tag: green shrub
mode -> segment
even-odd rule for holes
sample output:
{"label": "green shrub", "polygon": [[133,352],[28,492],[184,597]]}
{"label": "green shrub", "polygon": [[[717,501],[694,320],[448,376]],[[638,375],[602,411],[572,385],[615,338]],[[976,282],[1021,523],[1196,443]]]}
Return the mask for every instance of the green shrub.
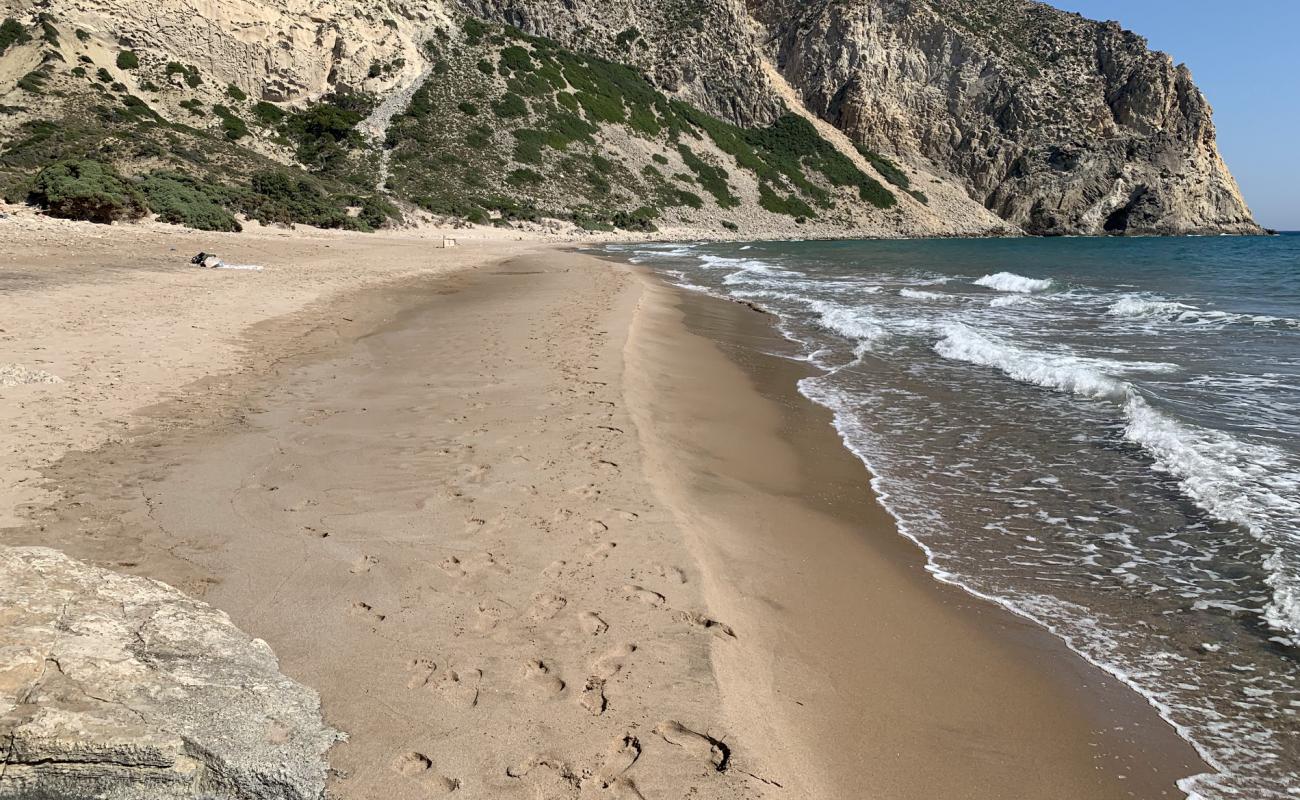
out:
{"label": "green shrub", "polygon": [[812,208],[799,198],[792,196],[783,198],[779,195],[767,184],[763,182],[760,186],[760,206],[769,212],[788,215],[794,217],[815,217],[816,215]]}
{"label": "green shrub", "polygon": [[82,42],[86,42],[91,39],[91,35],[87,31],[80,29],[76,29],[74,32],[77,39]]}
{"label": "green shrub", "polygon": [[517,45],[511,45],[502,50],[500,56],[500,66],[511,72],[531,72],[536,69],[528,50]]}
{"label": "green shrub", "polygon": [[326,228],[339,228],[347,226],[348,219],[340,204],[330,198],[317,182],[302,174],[296,174],[286,169],[269,169],[254,173],[249,180],[249,191],[242,199],[245,211],[249,216],[270,224],[305,224]]}
{"label": "green shrub", "polygon": [[119,82],[113,82],[110,87],[114,92],[124,93],[128,92],[128,88],[126,85]]}
{"label": "green shrub", "polygon": [[489,76],[493,75],[496,71],[492,64],[485,59],[480,59],[477,63],[476,68],[482,73]]}
{"label": "green shrub", "polygon": [[202,84],[202,80],[197,68],[191,65],[186,65],[179,62],[171,61],[166,65],[165,72],[169,77],[176,74],[182,75],[185,83],[191,88],[196,88]]}
{"label": "green shrub", "polygon": [[249,130],[245,121],[224,105],[218,104],[213,106],[213,112],[220,118],[224,135],[229,141],[236,141],[248,135]]}
{"label": "green shrub", "polygon": [[509,185],[516,188],[530,187],[538,185],[542,183],[544,179],[542,175],[533,170],[525,168],[520,168],[512,171],[507,175],[506,180]]}
{"label": "green shrub", "polygon": [[31,36],[23,26],[13,18],[6,18],[0,25],[0,56],[11,46],[24,44],[31,41]]}
{"label": "green shrub", "polygon": [[520,117],[526,115],[528,110],[524,100],[517,94],[513,92],[507,92],[498,102],[493,105],[494,112],[498,117],[505,118],[511,118]]}
{"label": "green shrub", "polygon": [[35,178],[28,200],[54,216],[104,224],[123,219],[137,219],[145,213],[145,202],[139,191],[123,178],[110,166],[88,159],[67,159],[53,164],[40,171]]}
{"label": "green shrub", "polygon": [[107,70],[101,67],[96,70],[96,78],[102,83],[108,84],[113,82],[113,77]]}
{"label": "green shrub", "polygon": [[133,70],[139,67],[139,61],[137,56],[133,51],[125,50],[119,52],[116,58],[116,65],[119,69],[126,70]]}
{"label": "green shrub", "polygon": [[861,144],[855,144],[856,149],[877,171],[886,181],[904,190],[909,189],[910,181],[907,176],[896,164],[886,157],[867,148]]}
{"label": "green shrub", "polygon": [[652,156],[652,160],[656,163],[662,165],[666,165],[669,163],[669,159],[663,155],[659,153],[654,153]]}
{"label": "green shrub", "polygon": [[81,66],[77,66],[72,69],[71,72],[72,75],[79,78],[84,78],[87,74],[85,68]]}
{"label": "green shrub", "polygon": [[254,116],[261,124],[270,126],[280,123],[287,114],[281,108],[269,102],[264,101],[260,101],[254,105],[252,110]]}
{"label": "green shrub", "polygon": [[466,36],[467,43],[471,46],[475,46],[479,44],[488,30],[488,26],[479,20],[469,17],[462,23],[462,27]]}
{"label": "green shrub", "polygon": [[619,33],[615,40],[616,46],[620,49],[624,49],[641,38],[641,33],[636,27],[631,27]]}
{"label": "green shrub", "polygon": [[227,86],[226,91],[227,96],[238,102],[242,102],[247,100],[247,94],[239,87],[232,83]]}
{"label": "green shrub", "polygon": [[50,71],[47,65],[27,73],[20,78],[17,82],[17,87],[29,93],[38,95],[43,93],[45,83],[48,79]]}
{"label": "green shrub", "polygon": [[213,189],[189,176],[177,173],[158,171],[150,174],[140,182],[140,189],[144,192],[149,208],[157,214],[160,221],[194,228],[199,230],[237,232],[242,230],[240,223],[222,204],[224,198],[218,190]]}
{"label": "green shrub", "polygon": [[722,220],[721,224],[724,229],[734,232],[739,230],[739,226],[735,223],[728,220]]}
{"label": "green shrub", "polygon": [[457,107],[464,115],[473,117],[479,115],[479,109],[474,103],[467,101],[461,101]]}
{"label": "green shrub", "polygon": [[206,115],[202,102],[196,99],[189,99],[180,102],[180,106],[188,111],[191,115],[201,117]]}
{"label": "green shrub", "polygon": [[325,96],[321,101],[288,117],[284,124],[285,133],[298,144],[297,155],[300,161],[318,169],[324,169],[340,160],[343,151],[357,147],[361,140],[354,127],[373,109],[374,101],[372,97],[358,93],[339,93]]}
{"label": "green shrub", "polygon": [[42,40],[56,48],[59,44],[58,30],[53,23],[53,17],[47,13],[42,13],[37,17],[42,31]]}
{"label": "green shrub", "polygon": [[151,81],[147,80],[139,81],[139,88],[144,91],[155,92],[159,92],[159,87]]}
{"label": "green shrub", "polygon": [[928,196],[920,190],[907,190],[908,194],[910,195],[923,204],[928,205],[929,201]]}
{"label": "green shrub", "polygon": [[739,199],[732,195],[727,180],[728,174],[721,168],[712,166],[698,157],[690,148],[683,144],[677,148],[685,163],[695,174],[700,186],[710,193],[715,199],[719,206],[723,208],[732,208],[739,205]]}
{"label": "green shrub", "polygon": [[513,132],[517,143],[514,150],[514,157],[516,161],[528,164],[542,164],[543,160],[541,147],[546,143],[546,135],[541,131],[530,129],[519,129]]}

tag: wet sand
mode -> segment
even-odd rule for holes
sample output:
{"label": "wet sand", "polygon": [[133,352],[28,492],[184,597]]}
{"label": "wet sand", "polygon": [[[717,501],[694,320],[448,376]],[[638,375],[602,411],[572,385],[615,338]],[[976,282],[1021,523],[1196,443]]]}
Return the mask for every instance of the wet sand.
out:
{"label": "wet sand", "polygon": [[44,472],[61,499],[29,509],[30,524],[0,531],[0,544],[46,544],[102,565],[163,580],[228,612],[239,627],[271,643],[285,673],[320,692],[326,720],[350,736],[332,751],[330,797],[496,797],[1103,798],[1180,796],[1173,781],[1204,767],[1140,699],[1073,655],[1046,633],[928,577],[920,557],[871,498],[865,471],[839,444],[826,414],[793,392],[799,365],[760,353],[782,345],[761,315],[740,306],[683,294],[605,261],[553,250],[494,257],[445,277],[410,276],[318,305],[295,322],[313,346],[292,346],[275,324],[249,331],[240,346],[264,355],[256,369],[207,378],[134,418],[127,436],[61,459]]}

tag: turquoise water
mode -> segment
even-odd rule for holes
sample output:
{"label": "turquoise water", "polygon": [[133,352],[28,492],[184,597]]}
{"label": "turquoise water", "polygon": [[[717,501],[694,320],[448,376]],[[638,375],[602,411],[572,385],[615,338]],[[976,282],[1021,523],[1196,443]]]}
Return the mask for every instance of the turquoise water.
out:
{"label": "turquoise water", "polygon": [[807,397],[832,409],[842,440],[872,468],[877,490],[904,532],[929,554],[932,573],[1043,623],[1085,656],[1142,691],[1220,772],[1190,779],[1183,789],[1200,797],[1300,798],[1300,328],[1300,235],[1265,238],[948,240],[625,246],[611,249],[686,288],[753,301],[779,316],[781,330],[820,371],[798,387]]}

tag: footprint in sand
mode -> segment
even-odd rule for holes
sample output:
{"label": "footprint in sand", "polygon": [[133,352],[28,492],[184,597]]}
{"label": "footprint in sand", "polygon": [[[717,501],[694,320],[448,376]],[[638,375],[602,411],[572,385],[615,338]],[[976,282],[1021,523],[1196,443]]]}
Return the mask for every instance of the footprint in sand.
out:
{"label": "footprint in sand", "polygon": [[632,584],[628,584],[623,587],[623,592],[626,599],[634,599],[654,607],[659,607],[663,605],[666,599],[664,595],[641,586]]}
{"label": "footprint in sand", "polygon": [[618,509],[612,509],[616,516],[625,521],[634,521],[639,519],[639,514],[628,510]]}
{"label": "footprint in sand", "polygon": [[550,578],[557,578],[562,575],[567,564],[565,560],[556,560],[542,570],[542,576]]}
{"label": "footprint in sand", "polygon": [[601,489],[594,484],[589,483],[569,490],[571,493],[581,498],[590,500],[598,497],[601,493]]}
{"label": "footprint in sand", "polygon": [[684,571],[678,567],[656,563],[651,565],[651,569],[653,573],[666,580],[679,584],[683,584],[687,583],[687,578]]}
{"label": "footprint in sand", "polygon": [[377,623],[386,620],[386,615],[377,611],[370,604],[360,601],[355,601],[350,608],[350,613],[354,616],[363,617]]}
{"label": "footprint in sand", "polygon": [[635,643],[622,643],[609,650],[593,664],[593,672],[596,677],[608,681],[627,669],[631,657],[638,649]]}
{"label": "footprint in sand", "polygon": [[607,706],[607,699],[605,695],[605,680],[596,676],[591,676],[587,680],[579,697],[579,704],[592,715],[599,716],[604,712]]}
{"label": "footprint in sand", "polygon": [[361,574],[368,573],[373,567],[379,563],[379,559],[375,556],[363,555],[353,562],[348,571],[354,574]]}
{"label": "footprint in sand", "polygon": [[599,520],[593,520],[588,523],[587,529],[590,534],[598,536],[608,531],[609,529],[608,525]]}
{"label": "footprint in sand", "polygon": [[673,620],[679,622],[706,629],[723,638],[737,638],[733,629],[728,625],[697,612],[689,612],[679,611],[673,613]]}
{"label": "footprint in sand", "polygon": [[477,706],[480,694],[480,685],[483,673],[479,669],[467,668],[465,669],[446,669],[436,687],[438,693],[449,703],[455,706],[465,708],[472,708]]}
{"label": "footprint in sand", "polygon": [[567,599],[560,595],[549,592],[542,592],[535,595],[527,615],[533,620],[540,621],[551,619],[567,605]]}
{"label": "footprint in sand", "polygon": [[580,626],[584,633],[593,636],[601,635],[607,631],[609,626],[597,613],[588,611],[580,613],[578,620]]}
{"label": "footprint in sand", "polygon": [[493,629],[502,621],[515,616],[515,610],[508,604],[498,599],[478,602],[475,607],[476,615],[475,628],[483,633]]}
{"label": "footprint in sand", "polygon": [[457,556],[450,556],[438,563],[440,569],[450,576],[456,578],[463,577],[467,574],[460,560]]}
{"label": "footprint in sand", "polygon": [[602,542],[585,555],[588,560],[606,559],[618,545],[614,542]]}
{"label": "footprint in sand", "polygon": [[524,667],[524,678],[533,694],[545,698],[552,698],[563,692],[566,686],[564,681],[554,674],[550,666],[540,659],[534,659],[527,662]]}
{"label": "footprint in sand", "polygon": [[408,662],[407,670],[410,675],[406,684],[409,689],[417,689],[427,686],[438,666],[432,659],[424,658],[416,658]]}
{"label": "footprint in sand", "polygon": [[726,771],[730,757],[730,750],[721,740],[688,728],[676,721],[670,720],[659,723],[653,731],[670,744],[681,747],[694,757],[706,760],[719,772]]}
{"label": "footprint in sand", "polygon": [[607,790],[634,765],[641,755],[641,747],[637,737],[627,733],[615,740],[606,751],[603,757],[601,766],[597,774],[602,788]]}
{"label": "footprint in sand", "polygon": [[415,777],[420,776],[432,769],[432,760],[421,753],[412,751],[397,756],[391,763],[392,770],[408,777]]}

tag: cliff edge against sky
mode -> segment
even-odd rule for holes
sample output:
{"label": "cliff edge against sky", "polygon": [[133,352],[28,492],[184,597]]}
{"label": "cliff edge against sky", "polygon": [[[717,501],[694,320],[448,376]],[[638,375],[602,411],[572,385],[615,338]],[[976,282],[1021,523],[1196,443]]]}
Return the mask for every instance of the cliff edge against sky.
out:
{"label": "cliff edge against sky", "polygon": [[[148,212],[198,227],[235,227],[238,214],[267,221],[369,229],[430,215],[526,226],[557,218],[592,229],[668,227],[721,235],[770,234],[859,236],[1260,232],[1217,150],[1211,110],[1186,70],[1130,32],[1027,0],[421,0],[378,7],[350,0],[324,6],[304,0],[217,3],[198,0],[23,0],[9,5],[0,46],[0,184],[8,200],[38,202],[57,214],[94,216],[66,196],[88,181],[103,183],[120,201],[99,216],[122,219]],[[58,172],[38,177],[51,163],[69,160]]]}

